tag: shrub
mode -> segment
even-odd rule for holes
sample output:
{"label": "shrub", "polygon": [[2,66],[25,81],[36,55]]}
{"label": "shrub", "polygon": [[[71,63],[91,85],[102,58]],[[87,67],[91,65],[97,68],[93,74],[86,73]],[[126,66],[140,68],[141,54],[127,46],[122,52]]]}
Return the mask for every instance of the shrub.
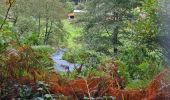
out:
{"label": "shrub", "polygon": [[100,53],[89,51],[88,51],[81,49],[72,49],[70,50],[64,54],[63,59],[68,61],[72,63],[82,64],[89,67],[96,67],[102,62],[105,57],[106,56]]}
{"label": "shrub", "polygon": [[44,76],[44,72],[53,70],[53,61],[50,56],[51,53],[47,52],[50,51],[52,52],[54,50],[48,49],[40,49],[43,51],[38,50],[38,49],[34,51],[31,47],[22,45],[23,46],[17,46],[14,48],[8,48],[8,50],[7,50],[0,55],[3,58],[0,63],[1,67],[0,68],[0,81],[2,82],[6,80],[8,80],[8,78],[16,78],[27,77],[33,79],[42,79]]}
{"label": "shrub", "polygon": [[49,46],[32,46],[33,49],[36,54],[36,58],[41,65],[41,67],[47,69],[45,70],[53,69],[54,63],[51,57],[51,56],[55,51],[55,49]]}
{"label": "shrub", "polygon": [[49,54],[50,55],[54,53],[55,51],[55,49],[50,46],[46,45],[48,46],[44,45],[40,45],[38,46],[32,46],[33,50],[36,52],[38,52],[42,54]]}
{"label": "shrub", "polygon": [[35,100],[51,100],[55,98],[53,93],[52,95],[49,91],[49,87],[51,87],[47,84],[41,81],[39,81],[36,83],[32,83],[22,84],[15,82],[11,82],[13,81],[9,82],[8,84],[3,85],[2,90],[0,90],[0,98],[3,99],[10,99],[14,98],[17,99],[21,100],[20,99],[24,100],[28,99]]}
{"label": "shrub", "polygon": [[147,79],[149,80],[155,76],[153,75],[155,75],[160,72],[164,62],[164,58],[163,55],[162,50],[157,43],[157,37],[159,33],[158,20],[160,19],[157,19],[157,1],[151,0],[146,0],[141,4],[143,5],[132,10],[134,18],[134,20],[132,21],[125,21],[125,26],[123,30],[125,30],[122,32],[126,32],[127,36],[126,38],[121,39],[121,42],[124,44],[122,45],[124,46],[120,47],[120,51],[118,57],[118,58],[127,68],[127,72],[128,70],[131,79],[134,80],[140,80]]}

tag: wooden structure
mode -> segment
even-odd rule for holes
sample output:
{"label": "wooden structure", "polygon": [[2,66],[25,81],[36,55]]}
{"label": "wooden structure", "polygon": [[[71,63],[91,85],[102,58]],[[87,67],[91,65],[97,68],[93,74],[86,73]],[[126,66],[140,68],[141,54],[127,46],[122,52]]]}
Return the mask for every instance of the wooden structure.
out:
{"label": "wooden structure", "polygon": [[69,13],[68,15],[68,19],[74,19],[75,17],[75,13]]}

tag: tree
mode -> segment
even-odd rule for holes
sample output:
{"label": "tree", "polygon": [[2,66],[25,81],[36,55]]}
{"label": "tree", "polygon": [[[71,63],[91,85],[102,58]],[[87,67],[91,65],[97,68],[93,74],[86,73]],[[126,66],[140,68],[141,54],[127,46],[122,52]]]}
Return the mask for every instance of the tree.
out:
{"label": "tree", "polygon": [[140,79],[147,76],[147,80],[152,77],[160,70],[160,66],[164,61],[161,50],[157,43],[157,39],[159,32],[157,13],[157,8],[158,6],[156,0],[96,0],[88,1],[86,9],[87,9],[87,13],[83,14],[84,17],[79,19],[81,20],[85,26],[85,32],[82,38],[85,43],[85,47],[94,50],[98,52],[102,52],[106,54],[111,55],[114,60],[118,60],[122,62],[127,68],[127,72],[129,73],[130,78],[135,79]]}
{"label": "tree", "polygon": [[[60,1],[61,0],[25,0],[27,1],[21,0],[16,0],[15,4],[11,7],[11,12],[10,10],[9,15],[6,19],[13,23],[13,28],[17,34],[18,32],[20,36],[20,37],[24,37],[30,33],[38,34],[35,36],[39,36],[37,38],[39,42],[39,44],[48,44],[49,39],[50,35],[54,35],[51,37],[55,37],[54,33],[61,34],[62,32],[59,32],[62,30],[61,28],[63,27],[59,26],[55,26],[57,25],[61,22],[62,18],[65,18],[65,9]],[[56,32],[52,31],[55,29],[54,28],[59,30],[54,30],[56,31]],[[60,37],[57,38],[60,40]],[[58,36],[60,36],[59,34]]]}
{"label": "tree", "polygon": [[86,7],[88,12],[83,16],[85,16],[84,19],[80,19],[85,21],[86,28],[85,26],[86,34],[84,35],[85,37],[85,42],[91,45],[88,45],[90,48],[94,46],[94,48],[99,48],[96,50],[99,50],[103,48],[108,48],[107,50],[112,48],[115,55],[118,51],[118,46],[121,44],[119,40],[120,35],[119,32],[123,25],[123,21],[127,20],[131,20],[133,16],[132,15],[130,11],[139,5],[141,0],[100,0],[91,0],[87,2],[87,7]]}
{"label": "tree", "polygon": [[[65,14],[63,13],[64,11],[62,8],[62,7],[61,3],[57,2],[55,1],[57,0],[48,0],[46,1],[45,10],[45,17],[44,15],[46,23],[45,24],[45,31],[44,44],[47,44],[49,39],[49,37],[52,32],[53,23],[54,24],[56,23],[54,22],[59,22],[59,20],[64,16],[61,14]],[[57,13],[55,12],[58,11]]]}

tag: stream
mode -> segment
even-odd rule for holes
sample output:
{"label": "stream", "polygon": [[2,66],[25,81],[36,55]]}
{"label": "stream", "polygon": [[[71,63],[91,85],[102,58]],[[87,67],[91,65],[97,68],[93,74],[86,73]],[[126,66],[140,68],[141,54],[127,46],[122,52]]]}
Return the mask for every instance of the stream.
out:
{"label": "stream", "polygon": [[68,49],[59,49],[52,57],[52,58],[55,63],[54,67],[57,72],[62,72],[73,71],[75,67],[78,67],[80,65],[78,64],[74,64],[62,59],[62,58],[64,54],[64,53],[68,51]]}

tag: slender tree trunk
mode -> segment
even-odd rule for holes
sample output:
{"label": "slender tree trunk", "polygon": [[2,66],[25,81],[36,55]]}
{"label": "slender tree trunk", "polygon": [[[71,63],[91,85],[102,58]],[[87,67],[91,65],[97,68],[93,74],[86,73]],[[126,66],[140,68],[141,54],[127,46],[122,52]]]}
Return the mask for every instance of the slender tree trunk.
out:
{"label": "slender tree trunk", "polygon": [[16,0],[11,1],[9,2],[9,6],[5,15],[5,17],[0,27],[0,29],[1,31],[8,17],[9,13],[10,10],[15,1]]}
{"label": "slender tree trunk", "polygon": [[41,30],[41,15],[39,13],[38,20],[38,33],[40,36]]}
{"label": "slender tree trunk", "polygon": [[112,34],[112,40],[113,46],[114,56],[116,56],[118,52],[118,47],[117,49],[118,41],[118,31],[119,27],[117,26]]}
{"label": "slender tree trunk", "polygon": [[16,24],[18,20],[18,16],[17,15],[13,22],[13,26],[16,26]]}
{"label": "slender tree trunk", "polygon": [[44,45],[48,44],[47,43],[46,40],[48,32],[48,27],[49,27],[48,23],[49,23],[48,10],[48,4],[46,4],[46,29],[44,39]]}
{"label": "slender tree trunk", "polygon": [[46,46],[48,44],[50,33],[52,33],[52,30],[51,32],[53,23],[52,20],[50,26],[47,27],[49,27],[49,31],[48,29],[47,32],[45,36],[45,40],[44,41]]}
{"label": "slender tree trunk", "polygon": [[50,28],[47,35],[46,40],[47,45],[49,40],[50,34],[51,33],[53,32],[51,31],[52,29],[53,22],[51,20]]}
{"label": "slender tree trunk", "polygon": [[48,34],[48,30],[49,24],[48,26],[49,20],[48,16],[46,19],[46,28],[44,40],[44,45],[48,44],[47,43],[46,39]]}

